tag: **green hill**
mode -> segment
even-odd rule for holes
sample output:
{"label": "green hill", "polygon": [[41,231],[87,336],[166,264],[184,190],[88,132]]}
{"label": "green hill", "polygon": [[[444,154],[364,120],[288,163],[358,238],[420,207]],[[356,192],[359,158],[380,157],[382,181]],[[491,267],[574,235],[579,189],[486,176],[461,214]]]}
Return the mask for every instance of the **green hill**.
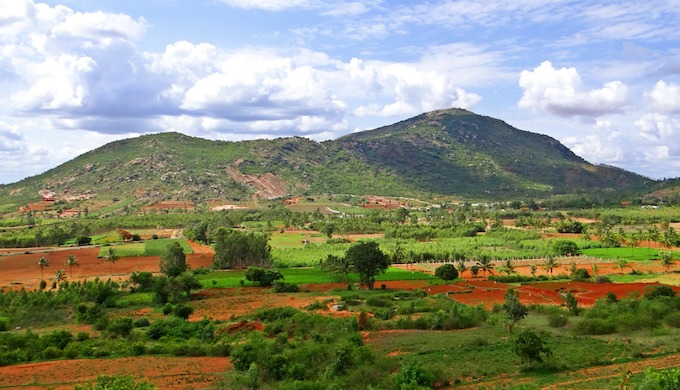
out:
{"label": "green hill", "polygon": [[619,192],[637,192],[654,183],[648,178],[613,167],[592,165],[576,155],[553,138],[516,129],[502,121],[458,109],[431,112],[382,128],[353,134],[321,143],[298,137],[236,142],[212,141],[174,133],[155,134],[113,142],[87,153],[42,174],[16,183],[0,186],[0,204],[7,208],[39,200],[40,194],[54,193],[59,200],[86,196],[132,198],[148,203],[168,199],[201,201],[212,199],[243,201],[255,198],[275,198],[302,194],[335,193],[413,196],[424,195],[447,195],[489,199],[501,199],[524,196],[540,196],[597,189],[612,189]]}

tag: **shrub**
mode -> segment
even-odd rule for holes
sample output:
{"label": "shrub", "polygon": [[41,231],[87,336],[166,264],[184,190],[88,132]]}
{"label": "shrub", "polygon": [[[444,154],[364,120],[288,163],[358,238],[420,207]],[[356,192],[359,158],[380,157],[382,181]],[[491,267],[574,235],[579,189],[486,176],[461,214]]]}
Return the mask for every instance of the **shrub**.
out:
{"label": "shrub", "polygon": [[602,284],[611,283],[611,279],[606,276],[602,275],[600,275],[596,277],[594,281],[595,283]]}
{"label": "shrub", "polygon": [[581,268],[579,268],[571,275],[573,279],[578,280],[586,280],[590,278],[591,277],[587,269]]}
{"label": "shrub", "polygon": [[567,316],[566,316],[559,314],[552,314],[548,316],[548,324],[550,327],[557,328],[561,328],[567,325],[569,321],[568,320]]}
{"label": "shrub", "polygon": [[0,317],[0,331],[7,331],[9,327],[9,319],[5,317]]}
{"label": "shrub", "polygon": [[433,375],[417,363],[411,362],[404,365],[395,376],[395,381],[399,388],[400,389],[410,389],[414,390],[423,389],[428,389],[432,388],[434,379]]}
{"label": "shrub", "polygon": [[585,335],[602,335],[614,333],[616,331],[616,327],[612,320],[607,319],[595,318],[588,318],[590,319],[585,319],[575,324],[573,329],[575,333]]}
{"label": "shrub", "polygon": [[281,282],[282,281],[275,281],[273,284],[273,291],[276,293],[284,293],[299,292],[300,290],[298,285],[297,284]]}
{"label": "shrub", "polygon": [[385,297],[377,296],[373,296],[366,299],[366,305],[376,307],[388,307],[392,306],[392,302]]}
{"label": "shrub", "polygon": [[652,289],[645,292],[644,295],[644,299],[653,299],[661,297],[675,297],[675,291],[669,286],[657,286]]}
{"label": "shrub", "polygon": [[672,312],[667,315],[664,319],[664,321],[668,326],[676,328],[680,328],[680,312]]}
{"label": "shrub", "polygon": [[458,272],[453,264],[445,264],[435,269],[435,276],[447,282],[456,279],[458,276]]}
{"label": "shrub", "polygon": [[554,240],[551,245],[552,253],[558,256],[564,256],[575,255],[579,253],[578,245],[574,241],[568,240]]}
{"label": "shrub", "polygon": [[174,307],[173,312],[176,317],[188,320],[189,316],[194,313],[194,309],[192,306],[184,304],[179,304]]}
{"label": "shrub", "polygon": [[173,312],[174,308],[173,304],[167,303],[163,306],[162,311],[163,315],[167,315]]}
{"label": "shrub", "polygon": [[41,355],[43,359],[55,359],[60,358],[62,354],[62,350],[58,348],[53,346],[49,346],[42,351]]}
{"label": "shrub", "polygon": [[149,326],[150,324],[150,322],[148,318],[138,318],[133,321],[133,327],[137,328]]}
{"label": "shrub", "polygon": [[133,326],[133,322],[131,318],[127,317],[121,318],[114,318],[108,325],[106,329],[107,333],[110,338],[125,337],[129,336],[132,330]]}

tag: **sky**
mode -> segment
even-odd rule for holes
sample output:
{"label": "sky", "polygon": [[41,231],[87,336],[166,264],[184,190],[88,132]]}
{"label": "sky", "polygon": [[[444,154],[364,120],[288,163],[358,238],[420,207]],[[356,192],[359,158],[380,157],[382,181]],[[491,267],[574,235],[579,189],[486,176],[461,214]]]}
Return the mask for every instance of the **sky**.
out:
{"label": "sky", "polygon": [[503,1],[441,0],[422,1],[282,0],[64,0],[58,1],[0,0],[0,183],[11,183],[43,172],[88,151],[115,140],[147,134],[174,131],[207,139],[236,140],[297,136],[323,141],[353,132],[377,128],[433,110],[456,107],[503,120],[517,128],[552,136],[591,163],[614,165],[655,179],[680,177],[680,0],[616,1],[528,0]]}

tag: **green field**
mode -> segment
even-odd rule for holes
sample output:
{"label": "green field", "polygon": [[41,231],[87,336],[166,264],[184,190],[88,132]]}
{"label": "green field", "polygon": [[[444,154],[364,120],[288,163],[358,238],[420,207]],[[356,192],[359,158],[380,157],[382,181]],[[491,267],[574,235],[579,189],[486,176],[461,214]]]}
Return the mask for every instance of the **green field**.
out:
{"label": "green field", "polygon": [[147,240],[143,242],[135,243],[128,243],[119,245],[107,246],[101,247],[98,257],[104,257],[108,252],[109,248],[113,249],[115,254],[119,257],[159,256],[163,253],[168,245],[174,242],[179,242],[183,249],[185,254],[190,254],[194,252],[184,239],[158,239],[156,240]]}
{"label": "green field", "polygon": [[[301,284],[332,283],[343,282],[342,278],[337,277],[332,275],[328,272],[319,270],[318,268],[285,268],[279,270],[284,277],[284,282],[289,283]],[[240,287],[242,279],[247,287],[252,284],[245,280],[245,271],[241,270],[221,270],[211,272],[207,274],[199,276],[199,278],[204,287],[218,287],[222,288],[231,287]],[[414,272],[391,267],[384,274],[376,276],[376,281],[405,280],[439,280],[430,275],[420,272]],[[358,282],[358,276],[354,274],[350,276],[350,282]],[[213,285],[213,280],[217,282]]]}
{"label": "green field", "polygon": [[[584,255],[606,259],[617,259],[621,258],[632,261],[640,261],[659,260],[659,250],[652,248],[644,248],[636,247],[632,248],[626,247],[621,247],[619,248],[593,248],[585,249],[581,251]],[[680,253],[674,253],[674,258],[680,258]]]}

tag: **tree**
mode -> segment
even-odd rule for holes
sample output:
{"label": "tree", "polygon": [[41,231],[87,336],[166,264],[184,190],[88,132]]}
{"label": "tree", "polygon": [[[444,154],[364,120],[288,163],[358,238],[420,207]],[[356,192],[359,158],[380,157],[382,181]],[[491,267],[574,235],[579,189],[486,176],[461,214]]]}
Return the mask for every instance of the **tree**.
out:
{"label": "tree", "polygon": [[670,251],[661,251],[659,252],[661,265],[664,267],[666,273],[667,273],[671,270],[670,269],[675,263],[673,259],[673,253]]}
{"label": "tree", "polygon": [[435,276],[447,282],[456,279],[458,276],[458,272],[455,267],[451,264],[445,264],[435,269]]}
{"label": "tree", "polygon": [[37,265],[40,269],[41,273],[41,280],[44,280],[44,268],[48,267],[50,264],[50,260],[48,259],[43,256],[44,257],[41,257],[37,263]]}
{"label": "tree", "polygon": [[593,272],[593,276],[597,277],[598,276],[599,268],[597,264],[592,264],[591,268]]}
{"label": "tree", "polygon": [[213,260],[214,267],[219,269],[230,268],[245,268],[249,266],[257,266],[263,267],[271,265],[271,249],[268,243],[270,237],[266,234],[246,233],[231,229],[220,227],[214,232],[215,240],[215,254]]}
{"label": "tree", "polygon": [[331,239],[335,231],[335,227],[333,223],[327,223],[322,227],[322,231],[321,232],[329,239]]}
{"label": "tree", "polygon": [[520,302],[518,295],[513,288],[509,288],[505,294],[505,302],[503,306],[506,313],[506,317],[508,321],[508,328],[509,332],[512,332],[514,326],[517,322],[525,317],[528,313],[527,307]]}
{"label": "tree", "polygon": [[515,273],[515,267],[512,259],[507,258],[505,262],[503,267],[503,271],[508,275],[511,275]]}
{"label": "tree", "polygon": [[550,350],[544,343],[540,336],[528,329],[521,332],[513,342],[513,352],[518,356],[519,356],[523,363],[541,363],[543,360],[543,355],[547,357],[553,356]]}
{"label": "tree", "polygon": [[480,268],[476,265],[474,265],[470,267],[471,275],[472,273],[473,278],[476,278],[478,275]]}
{"label": "tree", "polygon": [[530,272],[532,277],[534,277],[536,276],[537,266],[535,264],[531,264],[530,267]]}
{"label": "tree", "polygon": [[628,261],[624,258],[618,258],[616,261],[617,265],[621,270],[622,273],[624,273],[624,269],[629,266],[629,265]]}
{"label": "tree", "polygon": [[171,277],[177,276],[186,271],[186,256],[182,247],[179,243],[176,241],[168,245],[160,257],[160,271],[165,274]]}
{"label": "tree", "polygon": [[271,286],[275,281],[284,279],[283,275],[279,271],[275,270],[266,270],[259,267],[251,266],[246,270],[245,275],[246,279],[260,286]]}
{"label": "tree", "polygon": [[373,289],[375,281],[375,276],[385,272],[390,265],[389,257],[381,251],[376,241],[369,241],[355,244],[348,249],[345,256],[353,265],[355,270],[359,274],[360,280],[369,290]]}
{"label": "tree", "polygon": [[570,292],[565,295],[565,302],[567,307],[571,314],[575,316],[578,315],[579,311],[578,305],[578,301],[574,294]]}
{"label": "tree", "polygon": [[546,260],[543,266],[545,270],[549,272],[552,277],[553,273],[553,269],[556,268],[560,267],[560,264],[556,262],[556,260],[551,256],[547,256]]}
{"label": "tree", "polygon": [[568,240],[555,240],[552,244],[552,253],[557,256],[572,256],[578,254],[579,251],[578,246],[574,241]]}
{"label": "tree", "polygon": [[349,279],[349,274],[354,272],[354,266],[352,262],[345,257],[341,257],[333,255],[328,255],[325,262],[323,263],[323,267],[331,273],[335,275],[342,276],[347,286],[347,290],[351,290],[351,285]]}
{"label": "tree", "polygon": [[479,269],[483,271],[484,276],[485,278],[487,272],[493,275],[494,263],[493,265],[492,260],[490,256],[484,254],[479,256],[479,259],[476,264]]}
{"label": "tree", "polygon": [[105,262],[108,262],[110,266],[110,275],[112,275],[112,266],[119,258],[115,253],[113,249],[112,248],[108,248],[108,250],[104,256],[103,258]]}
{"label": "tree", "polygon": [[67,279],[67,275],[66,271],[62,270],[63,269],[58,269],[55,274],[55,276],[54,278],[57,284],[58,285]]}
{"label": "tree", "polygon": [[652,367],[647,367],[644,373],[643,381],[640,385],[639,389],[650,390],[675,390],[680,389],[680,367],[658,370]]}
{"label": "tree", "polygon": [[463,259],[459,259],[457,262],[457,269],[460,276],[462,277],[463,273],[468,270],[468,266],[467,268],[464,257]]}
{"label": "tree", "polygon": [[69,267],[69,274],[72,275],[73,275],[72,270],[73,267],[77,267],[80,265],[77,258],[73,255],[69,255],[65,264],[63,264]]}

